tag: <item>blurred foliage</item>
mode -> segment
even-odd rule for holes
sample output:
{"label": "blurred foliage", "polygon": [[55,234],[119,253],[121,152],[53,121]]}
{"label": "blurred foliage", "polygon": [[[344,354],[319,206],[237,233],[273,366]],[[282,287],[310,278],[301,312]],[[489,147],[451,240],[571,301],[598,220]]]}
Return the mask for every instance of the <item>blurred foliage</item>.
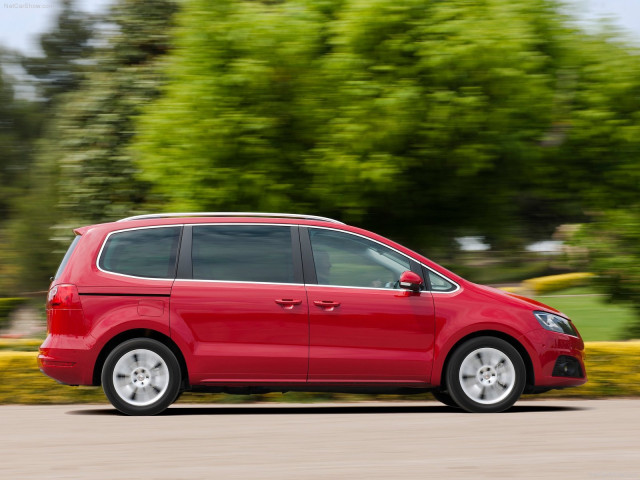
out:
{"label": "blurred foliage", "polygon": [[[9,229],[12,220],[17,219],[16,209],[28,192],[30,175],[33,165],[35,142],[40,134],[43,117],[36,103],[17,98],[15,91],[18,82],[0,68],[0,295],[17,291],[15,284],[21,273],[16,263],[16,251]],[[15,62],[14,56],[0,50],[0,64]]]}
{"label": "blurred foliage", "polygon": [[575,241],[580,245],[587,248],[590,268],[598,274],[597,281],[602,290],[606,292],[611,300],[626,303],[634,308],[636,315],[636,321],[630,326],[628,334],[630,338],[640,338],[640,204],[634,204],[614,210],[607,211],[597,216],[594,222],[584,227],[577,235]]}
{"label": "blurred foliage", "polygon": [[[589,381],[582,386],[561,390],[552,390],[541,397],[600,397],[623,396],[627,397],[640,396],[640,342],[591,342],[586,344],[586,365]],[[101,388],[93,387],[77,387],[73,388],[59,384],[38,371],[35,352],[20,352],[0,351],[0,370],[2,377],[0,384],[0,404],[60,404],[83,403],[107,403]],[[199,403],[236,403],[277,401],[281,402],[348,401],[395,400],[432,400],[431,394],[407,395],[368,395],[292,392],[284,394],[274,393],[259,395],[234,395],[193,393],[187,392],[180,397],[180,402]],[[540,394],[528,398],[541,398]],[[21,388],[14,388],[17,383]]]}
{"label": "blurred foliage", "polygon": [[89,41],[93,33],[91,17],[77,10],[71,0],[62,0],[60,12],[51,30],[42,34],[39,40],[44,56],[20,58],[17,54],[5,54],[1,64],[20,64],[34,81],[27,86],[36,86],[37,99],[16,99],[16,87],[26,86],[15,80],[0,85],[0,126],[0,175],[2,182],[0,193],[0,293],[21,293],[45,288],[59,258],[53,252],[56,246],[51,240],[51,228],[56,220],[56,192],[55,187],[57,167],[51,155],[50,144],[46,140],[54,110],[45,107],[53,106],[54,100],[77,87],[82,78],[85,67],[83,62],[92,50]]}
{"label": "blurred foliage", "polygon": [[125,216],[144,198],[145,184],[136,178],[136,168],[124,148],[133,134],[131,119],[143,105],[155,95],[161,78],[154,64],[156,57],[169,49],[168,31],[175,4],[166,0],[142,2],[123,0],[113,6],[108,18],[111,26],[106,32],[102,44],[94,49],[87,46],[90,19],[73,10],[70,2],[63,2],[63,10],[54,29],[40,38],[46,57],[24,59],[23,63],[29,72],[37,77],[43,94],[54,107],[47,111],[45,128],[35,144],[29,143],[31,164],[24,175],[28,189],[21,191],[17,201],[12,204],[13,214],[0,225],[0,241],[6,241],[6,253],[1,253],[0,272],[6,270],[4,285],[0,281],[0,291],[21,292],[45,289],[72,237],[71,227]]}
{"label": "blurred foliage", "polygon": [[[402,237],[448,243],[453,233],[475,228],[501,239],[528,225],[522,211],[533,203],[543,204],[543,198],[530,188],[538,170],[545,166],[544,140],[566,113],[557,100],[563,93],[559,79],[571,53],[564,46],[570,33],[548,0],[525,1],[441,2],[414,0],[399,3],[392,0],[245,2],[188,1],[177,19],[176,44],[165,64],[169,81],[160,97],[141,117],[134,147],[140,158],[143,176],[162,197],[166,210],[306,210],[310,208]],[[562,206],[546,204],[547,210],[562,211]]]}
{"label": "blurred foliage", "polygon": [[2,174],[2,188],[0,196],[0,238],[0,293],[21,293],[45,288],[59,258],[54,252],[56,245],[51,239],[51,227],[56,223],[56,194],[57,168],[48,137],[54,110],[50,106],[66,92],[76,88],[82,77],[84,68],[83,62],[92,48],[88,43],[92,30],[91,17],[76,11],[72,1],[63,0],[61,10],[51,31],[43,34],[39,41],[45,56],[22,58],[15,54],[4,56],[3,64],[20,64],[34,80],[38,97],[30,100],[16,98],[16,90],[21,84],[16,81],[3,90],[0,111],[0,121],[14,136],[4,136],[0,142],[0,170]]}
{"label": "blurred foliage", "polygon": [[41,98],[48,103],[60,94],[77,88],[81,80],[85,66],[85,60],[89,57],[94,48],[90,41],[93,37],[94,21],[92,16],[77,9],[74,0],[61,0],[61,10],[56,19],[54,28],[40,36],[39,42],[43,55],[39,56],[21,58],[21,64],[26,72],[37,80],[36,84]]}
{"label": "blurred foliage", "polygon": [[60,211],[66,222],[71,221],[77,225],[112,220],[127,215],[144,197],[146,186],[136,178],[136,169],[126,148],[133,134],[132,117],[156,95],[161,79],[156,64],[157,57],[169,49],[168,33],[176,3],[166,0],[141,1],[123,0],[113,6],[108,19],[117,27],[106,39],[106,45],[98,49],[91,59],[95,64],[87,78],[76,91],[66,96],[52,123],[52,133],[45,150],[54,153],[59,171],[57,188]]}
{"label": "blurred foliage", "polygon": [[39,352],[39,347],[42,343],[44,339],[42,338],[0,338],[0,351],[27,352]]}
{"label": "blurred foliage", "polygon": [[[25,178],[29,169],[34,141],[37,137],[40,121],[35,108],[30,102],[16,98],[14,88],[15,81],[0,68],[0,186],[0,220],[5,219],[10,215],[14,199],[23,191],[26,185]],[[4,61],[9,55],[0,51],[0,58]]]}
{"label": "blurred foliage", "polygon": [[2,329],[8,322],[10,316],[13,311],[18,307],[28,301],[24,298],[11,298],[0,298],[0,329]]}
{"label": "blurred foliage", "polygon": [[[455,236],[480,235],[507,259],[529,242],[548,238],[559,224],[593,222],[581,239],[595,265],[580,266],[601,276],[611,297],[638,304],[640,283],[633,273],[640,262],[637,241],[640,179],[640,52],[612,30],[588,34],[570,23],[556,0],[285,0],[151,1],[117,0],[102,19],[80,13],[71,0],[62,0],[57,23],[40,37],[43,58],[11,58],[31,75],[41,98],[19,100],[14,93],[21,83],[2,72],[0,87],[0,294],[43,289],[63,253],[72,226],[109,220],[142,211],[209,210],[296,211],[329,215],[379,232],[454,265]],[[520,263],[474,266],[475,270],[507,269],[498,278],[535,275],[553,265]]]}

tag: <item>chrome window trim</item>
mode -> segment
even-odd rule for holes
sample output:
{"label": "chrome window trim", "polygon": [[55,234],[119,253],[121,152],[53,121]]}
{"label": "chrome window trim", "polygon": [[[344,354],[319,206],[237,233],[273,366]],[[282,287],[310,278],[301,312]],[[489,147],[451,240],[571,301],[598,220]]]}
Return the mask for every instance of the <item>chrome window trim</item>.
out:
{"label": "chrome window trim", "polygon": [[[99,262],[109,237],[114,234],[129,231],[148,229],[176,227],[195,226],[213,226],[222,225],[231,226],[240,225],[271,226],[276,226],[289,227],[298,226],[294,223],[262,223],[244,222],[240,223],[232,222],[217,222],[215,223],[183,223],[163,225],[148,226],[124,228],[110,232],[106,236],[96,257],[95,265],[98,270],[104,273],[129,278],[147,280],[173,281],[178,280],[177,276],[165,278],[144,277],[125,274],[105,270],[100,267]],[[200,281],[212,281],[216,282],[218,280],[203,280],[181,279],[179,280]],[[262,282],[237,282],[240,283],[264,283]],[[305,285],[297,283],[292,285]],[[220,281],[225,283],[228,281]]]}
{"label": "chrome window trim", "polygon": [[[458,292],[461,288],[459,284],[421,262],[400,251],[395,248],[377,240],[358,233],[322,226],[314,226],[300,225],[309,228],[322,229],[340,232],[353,235],[379,244],[399,254],[408,259],[417,263],[457,287],[453,290],[444,292],[440,292],[432,290],[424,290],[431,293],[444,294],[450,294]],[[372,288],[370,287],[358,287],[334,285],[322,285],[327,286],[346,288]],[[398,290],[396,289],[379,289],[382,290]]]}
{"label": "chrome window trim", "polygon": [[296,226],[328,230],[340,232],[360,237],[366,240],[372,241],[397,253],[408,259],[417,263],[455,286],[454,290],[444,292],[431,290],[423,291],[433,294],[452,294],[461,290],[461,286],[456,282],[443,275],[432,268],[389,245],[361,234],[345,230],[322,226],[301,225],[296,223],[265,223],[243,222],[239,223],[235,222],[217,222],[213,223],[185,223],[125,228],[110,232],[105,238],[95,261],[96,268],[100,271],[107,274],[137,279],[163,281],[178,281],[176,280],[188,281],[226,283],[264,284],[283,285],[294,285],[315,286],[357,289],[364,289],[388,291],[397,291],[398,289],[379,288],[371,287],[361,287],[334,285],[295,283],[248,282],[238,281],[212,280],[181,279],[176,277],[165,278],[141,277],[103,270],[99,265],[99,261],[109,237],[113,234],[128,231],[147,229],[192,226],[215,226],[220,225],[233,226],[237,225],[270,226],[276,226],[289,227]]}
{"label": "chrome window trim", "polygon": [[103,242],[96,258],[95,263],[96,268],[100,271],[107,274],[120,276],[130,278],[146,280],[169,281],[173,282],[176,276],[164,278],[136,276],[105,270],[100,267],[100,259],[110,236],[114,234],[129,231],[148,229],[152,229],[174,227],[182,227],[185,225],[179,224],[173,224],[171,225],[163,225],[139,227],[127,228],[113,231],[108,233]]}
{"label": "chrome window trim", "polygon": [[[316,284],[305,284],[306,287],[313,287],[334,288],[359,289],[378,291],[393,292],[408,291],[410,290],[403,289],[397,288],[399,289],[389,288],[371,287],[349,286],[336,285]],[[414,293],[433,293],[426,290],[422,290]]]}
{"label": "chrome window trim", "polygon": [[269,282],[248,281],[226,280],[216,280],[198,279],[194,279],[176,278],[175,281],[186,282],[200,282],[217,283],[221,283],[228,284],[226,283],[237,284],[247,284],[268,285],[272,285],[295,286],[303,287],[307,286],[303,283],[291,283]]}

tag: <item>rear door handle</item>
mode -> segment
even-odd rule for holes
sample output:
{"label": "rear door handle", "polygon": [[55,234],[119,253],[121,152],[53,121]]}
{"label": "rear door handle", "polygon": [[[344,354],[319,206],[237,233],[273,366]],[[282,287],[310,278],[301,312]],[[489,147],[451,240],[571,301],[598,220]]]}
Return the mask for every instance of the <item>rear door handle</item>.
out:
{"label": "rear door handle", "polygon": [[333,311],[336,307],[340,306],[340,302],[331,301],[325,300],[317,300],[312,303],[317,306],[326,310],[327,311]]}
{"label": "rear door handle", "polygon": [[302,299],[276,299],[275,302],[280,305],[285,309],[293,309],[294,306],[299,305],[302,303]]}

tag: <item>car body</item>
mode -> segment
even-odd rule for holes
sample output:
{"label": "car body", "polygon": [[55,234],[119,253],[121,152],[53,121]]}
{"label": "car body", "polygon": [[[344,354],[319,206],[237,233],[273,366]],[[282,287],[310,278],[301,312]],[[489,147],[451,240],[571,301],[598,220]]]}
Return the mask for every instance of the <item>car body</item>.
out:
{"label": "car body", "polygon": [[37,357],[41,371],[62,383],[72,385],[102,385],[110,401],[123,413],[144,415],[162,412],[185,390],[240,393],[279,391],[433,392],[441,401],[470,411],[489,412],[507,410],[523,392],[533,393],[585,383],[584,343],[570,320],[556,310],[533,300],[469,282],[419,254],[377,234],[323,217],[287,214],[197,213],[147,215],[75,229],[76,236],[51,284],[47,304],[48,334]]}

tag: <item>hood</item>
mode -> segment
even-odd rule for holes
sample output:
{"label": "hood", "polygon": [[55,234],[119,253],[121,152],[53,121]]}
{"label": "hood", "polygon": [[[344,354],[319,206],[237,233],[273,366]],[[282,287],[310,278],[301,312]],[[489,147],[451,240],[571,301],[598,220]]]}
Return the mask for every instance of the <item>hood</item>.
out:
{"label": "hood", "polygon": [[555,313],[567,318],[569,318],[557,309],[543,303],[527,297],[508,292],[495,288],[483,285],[475,284],[472,286],[490,297],[504,301],[506,300],[515,305],[534,310],[543,310],[551,313]]}

